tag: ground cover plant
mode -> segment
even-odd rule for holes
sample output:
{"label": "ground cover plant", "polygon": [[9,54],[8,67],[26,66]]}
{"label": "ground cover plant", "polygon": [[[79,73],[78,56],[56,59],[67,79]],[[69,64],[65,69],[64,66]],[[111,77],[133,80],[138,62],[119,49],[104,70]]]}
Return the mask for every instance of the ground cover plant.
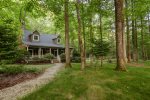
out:
{"label": "ground cover plant", "polygon": [[3,88],[9,87],[24,81],[27,80],[35,78],[42,74],[46,69],[52,66],[53,65],[48,64],[46,65],[0,65],[0,89],[5,89]]}
{"label": "ground cover plant", "polygon": [[15,74],[29,72],[41,72],[53,65],[49,64],[37,65],[19,65],[13,64],[15,65],[11,64],[13,65],[0,65],[0,74]]}
{"label": "ground cover plant", "polygon": [[41,89],[34,92],[28,95],[21,100],[149,100],[150,96],[150,91],[149,93],[150,87],[150,68],[142,66],[140,67],[136,67],[127,65],[128,67],[128,71],[126,72],[113,71],[116,65],[114,64],[110,64],[106,63],[103,67],[96,67],[90,66],[81,72],[80,68],[80,64],[73,64],[73,68],[64,70],[62,72],[57,75],[53,82],[50,83],[41,88]]}
{"label": "ground cover plant", "polygon": [[39,70],[35,68],[27,68],[22,65],[14,66],[10,66],[6,65],[8,66],[4,65],[1,65],[0,68],[0,73],[3,74],[15,74],[29,72],[36,72]]}

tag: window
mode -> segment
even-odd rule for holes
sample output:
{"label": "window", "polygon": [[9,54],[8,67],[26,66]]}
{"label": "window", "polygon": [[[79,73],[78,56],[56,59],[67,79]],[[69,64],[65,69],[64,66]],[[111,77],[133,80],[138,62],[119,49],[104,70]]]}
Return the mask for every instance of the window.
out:
{"label": "window", "polygon": [[60,39],[58,37],[57,42],[58,43],[60,43]]}
{"label": "window", "polygon": [[33,35],[33,40],[35,41],[39,41],[39,35]]}

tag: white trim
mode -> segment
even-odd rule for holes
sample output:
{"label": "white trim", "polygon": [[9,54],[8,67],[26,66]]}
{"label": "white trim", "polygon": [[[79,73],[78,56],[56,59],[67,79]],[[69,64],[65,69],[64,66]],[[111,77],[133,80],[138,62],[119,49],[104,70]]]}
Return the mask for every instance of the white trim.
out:
{"label": "white trim", "polygon": [[57,51],[57,58],[59,54],[58,48]]}
{"label": "white trim", "polygon": [[49,48],[49,53],[52,54],[51,52],[51,48]]}
{"label": "white trim", "polygon": [[[39,35],[34,34],[33,36],[33,41],[40,41],[39,40]],[[38,38],[37,40],[34,38],[36,35]]]}
{"label": "white trim", "polygon": [[27,45],[26,48],[28,52],[29,50],[29,49]]}
{"label": "white trim", "polygon": [[43,49],[41,47],[41,55],[43,58]]}
{"label": "white trim", "polygon": [[38,51],[38,57],[41,58],[41,48],[39,48]]}

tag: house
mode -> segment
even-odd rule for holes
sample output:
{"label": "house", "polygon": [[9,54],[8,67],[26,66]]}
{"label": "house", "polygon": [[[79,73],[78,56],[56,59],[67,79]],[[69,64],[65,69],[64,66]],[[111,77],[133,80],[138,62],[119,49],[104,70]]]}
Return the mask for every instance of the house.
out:
{"label": "house", "polygon": [[63,44],[62,46],[60,43],[61,39],[60,35],[56,34],[44,34],[40,33],[36,30],[32,32],[27,30],[24,30],[23,38],[22,39],[24,45],[25,45],[27,52],[28,50],[32,58],[33,57],[40,57],[38,58],[44,57],[42,56],[48,53],[52,54],[56,57],[57,57],[61,54],[65,52],[65,48]]}

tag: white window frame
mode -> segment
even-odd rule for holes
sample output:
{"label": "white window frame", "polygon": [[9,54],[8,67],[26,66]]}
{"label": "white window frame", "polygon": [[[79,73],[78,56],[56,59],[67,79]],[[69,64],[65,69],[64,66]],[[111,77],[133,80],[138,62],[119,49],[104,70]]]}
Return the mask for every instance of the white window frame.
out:
{"label": "white window frame", "polygon": [[[33,35],[33,41],[40,41],[39,40],[39,36],[40,35],[34,35],[36,34]],[[37,40],[34,38],[36,36],[38,37],[38,39]]]}

